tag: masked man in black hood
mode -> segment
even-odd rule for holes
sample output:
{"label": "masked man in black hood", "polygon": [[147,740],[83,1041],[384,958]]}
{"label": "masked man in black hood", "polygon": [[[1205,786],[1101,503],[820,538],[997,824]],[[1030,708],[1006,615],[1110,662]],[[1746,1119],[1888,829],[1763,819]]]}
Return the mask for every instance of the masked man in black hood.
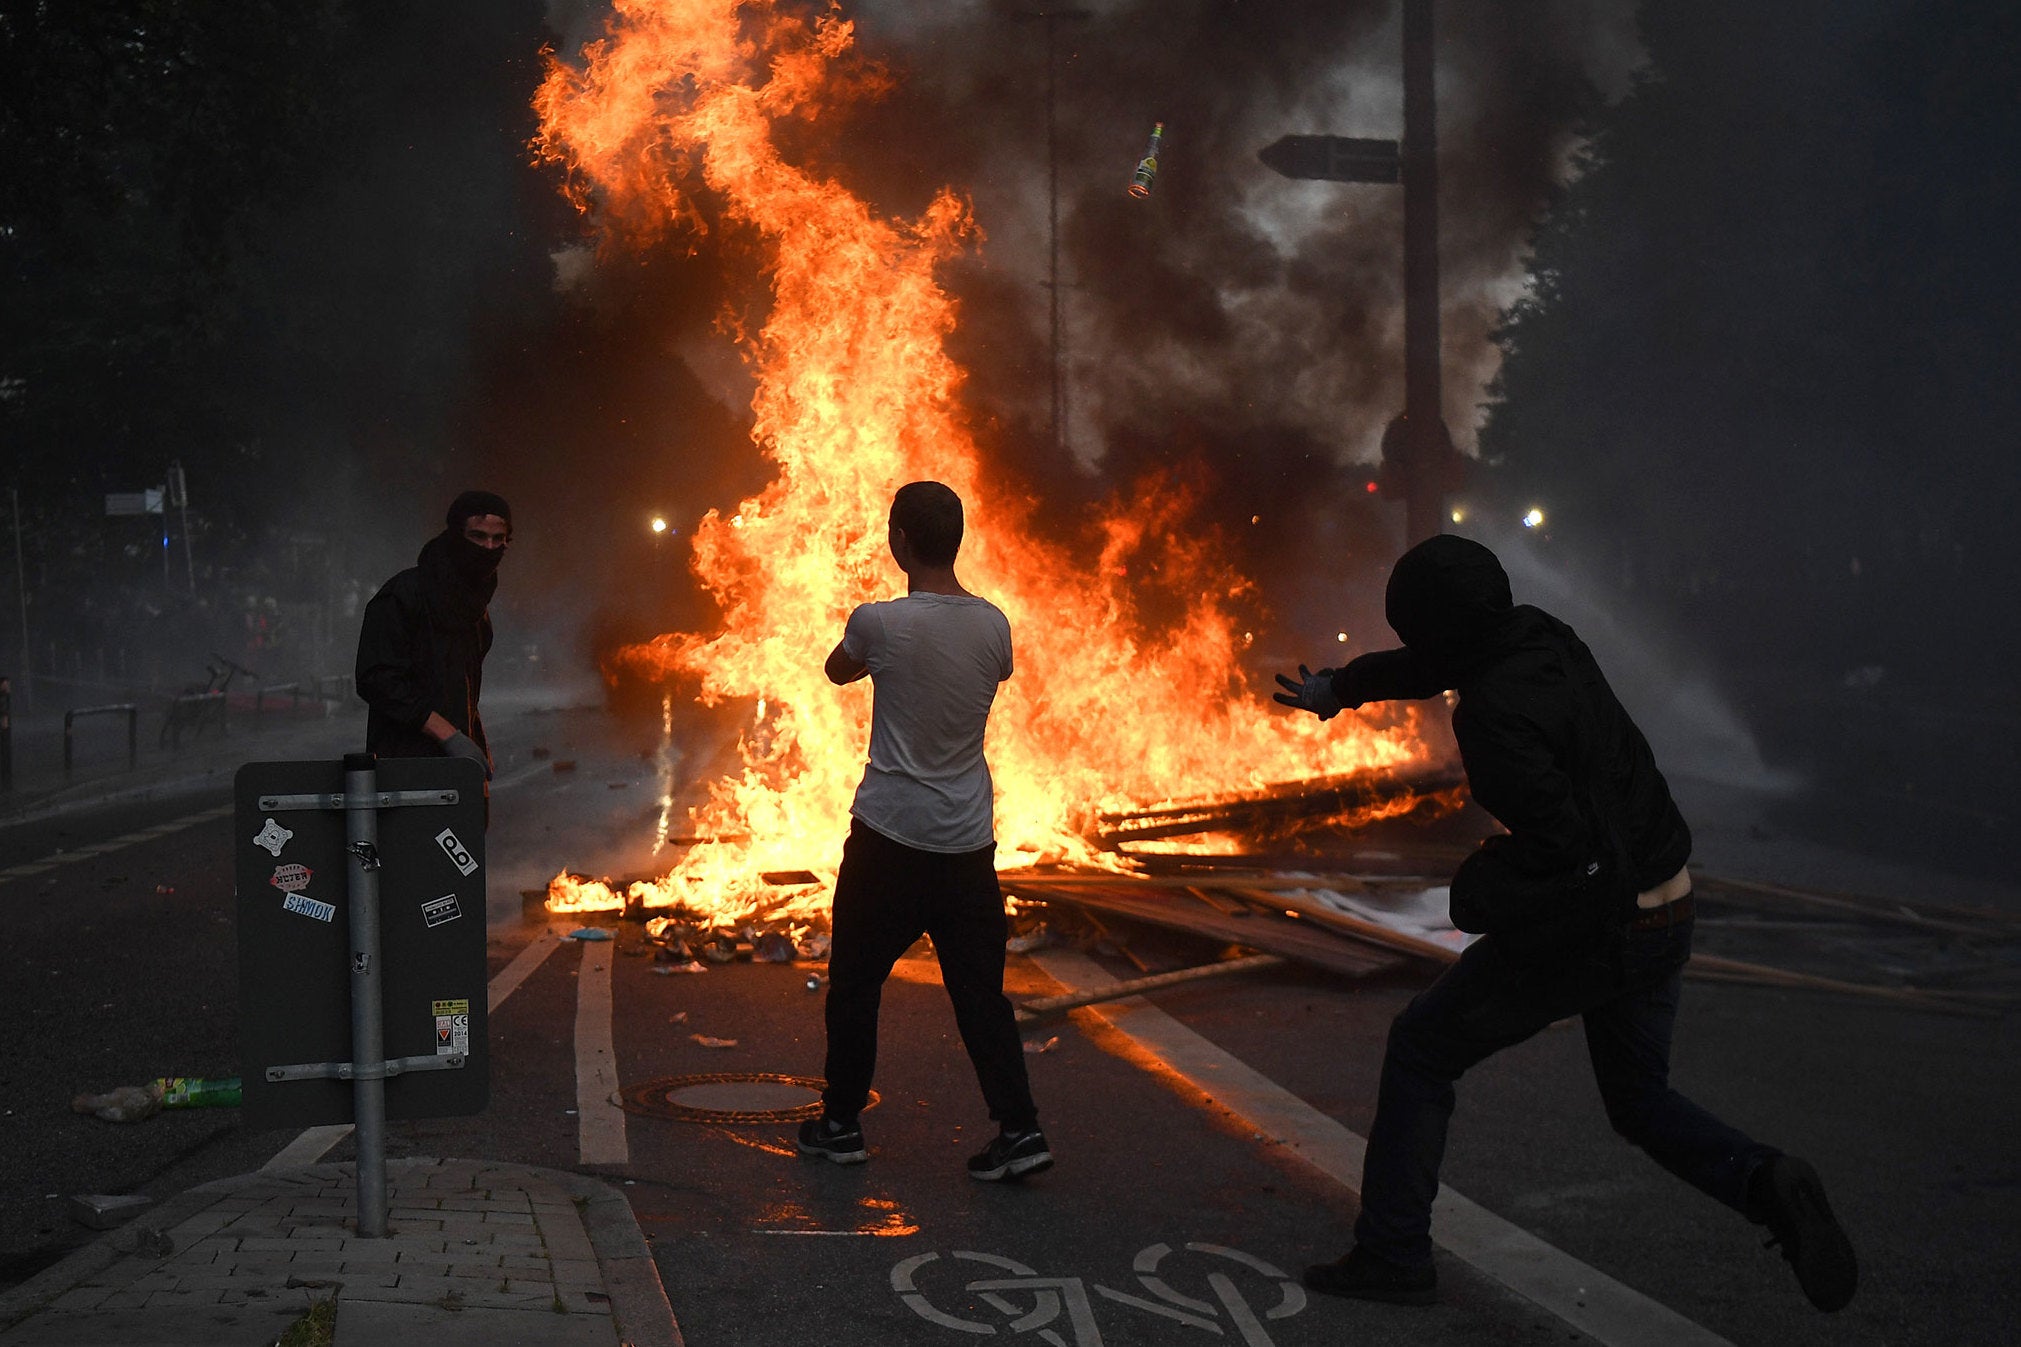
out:
{"label": "masked man in black hood", "polygon": [[1568,1016],[1581,1015],[1597,1083],[1613,1128],[1674,1174],[1771,1230],[1810,1301],[1827,1312],[1848,1303],[1856,1286],[1855,1255],[1810,1164],[1742,1135],[1669,1087],[1671,1034],[1691,941],[1690,834],[1645,741],[1573,629],[1537,608],[1512,604],[1508,578],[1489,548],[1444,534],[1412,548],[1397,562],[1386,590],[1386,616],[1403,647],[1359,656],[1343,667],[1280,677],[1279,702],[1328,717],[1369,702],[1459,694],[1452,723],[1473,799],[1506,827],[1464,862],[1450,885],[1454,925],[1483,935],[1391,1027],[1368,1147],[1354,1247],[1342,1259],[1307,1269],[1305,1285],[1338,1296],[1426,1305],[1436,1298],[1430,1226],[1456,1081],[1470,1066]]}
{"label": "masked man in black hood", "polygon": [[363,617],[355,670],[357,693],[368,703],[367,750],[381,757],[460,756],[479,762],[490,780],[492,763],[479,710],[482,665],[494,637],[486,608],[497,587],[497,570],[511,539],[511,509],[502,497],[484,491],[465,491],[449,507],[444,530],[424,544],[415,565],[390,578],[367,604]]}

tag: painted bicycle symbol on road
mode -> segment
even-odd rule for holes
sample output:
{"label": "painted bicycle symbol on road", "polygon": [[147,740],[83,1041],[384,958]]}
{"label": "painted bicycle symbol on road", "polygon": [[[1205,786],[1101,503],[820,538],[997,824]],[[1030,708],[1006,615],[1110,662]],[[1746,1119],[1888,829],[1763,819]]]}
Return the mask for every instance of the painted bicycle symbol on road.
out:
{"label": "painted bicycle symbol on road", "polygon": [[[1209,1243],[1187,1243],[1178,1251],[1161,1242],[1139,1251],[1131,1267],[1146,1297],[1073,1277],[1048,1277],[1015,1260],[990,1253],[957,1250],[927,1277],[947,1300],[958,1294],[971,1315],[983,1306],[998,1313],[995,1320],[971,1317],[942,1308],[920,1284],[920,1274],[943,1258],[938,1252],[906,1258],[891,1269],[891,1287],[908,1307],[929,1322],[969,1335],[1032,1334],[1055,1347],[1102,1347],[1103,1341],[1096,1315],[1097,1299],[1148,1313],[1251,1347],[1274,1347],[1263,1323],[1288,1318],[1306,1308],[1305,1290],[1288,1274],[1245,1252]],[[1196,1277],[1204,1267],[1207,1298],[1183,1294],[1167,1280],[1168,1260]],[[1242,1288],[1261,1281],[1275,1303],[1259,1311]],[[946,1274],[964,1262],[972,1276],[956,1290]]]}

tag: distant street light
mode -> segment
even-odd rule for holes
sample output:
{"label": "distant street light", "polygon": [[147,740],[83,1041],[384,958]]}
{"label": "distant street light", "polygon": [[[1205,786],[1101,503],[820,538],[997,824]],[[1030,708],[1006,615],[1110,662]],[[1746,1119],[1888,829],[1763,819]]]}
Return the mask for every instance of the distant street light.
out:
{"label": "distant street light", "polygon": [[1521,521],[1526,528],[1536,529],[1544,523],[1545,516],[1541,509],[1532,508],[1522,516]]}
{"label": "distant street light", "polygon": [[656,535],[665,534],[668,530],[668,521],[662,516],[655,515],[650,519],[650,530]]}

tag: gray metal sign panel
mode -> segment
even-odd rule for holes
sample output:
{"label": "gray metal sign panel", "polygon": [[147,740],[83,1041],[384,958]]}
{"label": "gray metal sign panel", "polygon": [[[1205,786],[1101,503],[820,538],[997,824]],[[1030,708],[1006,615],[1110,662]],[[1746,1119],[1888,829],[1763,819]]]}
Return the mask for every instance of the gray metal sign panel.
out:
{"label": "gray metal sign panel", "polygon": [[[353,1122],[353,1083],[344,1079],[268,1080],[269,1068],[352,1061],[350,939],[345,813],[342,808],[261,807],[279,797],[341,796],[346,786],[343,762],[331,761],[249,763],[236,774],[234,841],[239,943],[241,1069],[244,1123],[253,1130]],[[380,759],[377,768],[378,794],[436,798],[454,791],[457,804],[416,803],[378,809],[378,832],[384,1056],[388,1059],[465,1055],[461,1069],[404,1072],[387,1077],[385,1094],[387,1118],[458,1116],[481,1112],[488,1102],[487,987],[483,777],[477,764],[460,758]]]}
{"label": "gray metal sign panel", "polygon": [[1400,150],[1397,141],[1320,135],[1287,135],[1258,152],[1262,162],[1284,176],[1299,179],[1392,184],[1400,182]]}

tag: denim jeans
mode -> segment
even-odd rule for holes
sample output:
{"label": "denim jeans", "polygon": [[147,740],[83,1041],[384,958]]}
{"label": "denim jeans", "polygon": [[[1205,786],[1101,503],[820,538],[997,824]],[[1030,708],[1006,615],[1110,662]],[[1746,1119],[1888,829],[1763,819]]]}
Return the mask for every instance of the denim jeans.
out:
{"label": "denim jeans", "polygon": [[881,990],[895,962],[923,933],[930,936],[958,1027],[993,1120],[1020,1132],[1036,1125],[1021,1036],[1003,989],[1007,924],[991,846],[958,855],[912,849],[854,820],[833,894],[830,978],[824,1014],[827,1037],[825,1115],[839,1122],[852,1122],[866,1104],[876,1064]]}
{"label": "denim jeans", "polygon": [[1546,971],[1514,964],[1490,937],[1477,941],[1432,985],[1399,1014],[1390,1030],[1376,1113],[1365,1156],[1361,1212],[1355,1224],[1356,1243],[1386,1261],[1415,1268],[1431,1261],[1431,1214],[1458,1078],[1474,1064],[1570,1015],[1581,1014],[1595,1077],[1612,1127],[1672,1173],[1736,1210],[1748,1215],[1747,1183],[1757,1165],[1779,1153],[1732,1128],[1669,1087],[1670,1044],[1693,927],[1689,918],[1666,928],[1624,932],[1624,945]]}

